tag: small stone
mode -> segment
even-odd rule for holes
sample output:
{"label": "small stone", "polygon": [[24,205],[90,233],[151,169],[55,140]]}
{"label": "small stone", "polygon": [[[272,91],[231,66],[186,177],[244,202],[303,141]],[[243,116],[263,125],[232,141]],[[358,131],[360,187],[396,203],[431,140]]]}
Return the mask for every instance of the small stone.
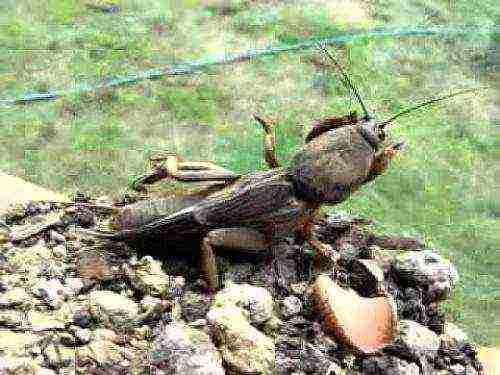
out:
{"label": "small stone", "polygon": [[74,334],[76,338],[80,344],[84,345],[90,342],[91,338],[91,332],[89,329],[85,329],[77,328],[76,330],[75,328]]}
{"label": "small stone", "polygon": [[196,328],[201,328],[205,327],[207,323],[206,319],[197,319],[197,320],[189,322],[188,325],[189,327]]}
{"label": "small stone", "polygon": [[276,334],[280,329],[283,325],[283,321],[274,315],[272,318],[266,321],[263,330],[267,335],[271,335],[272,336]]}
{"label": "small stone", "polygon": [[172,323],[164,328],[153,342],[152,355],[152,364],[166,373],[173,374],[212,375],[224,375],[225,372],[222,366],[222,360],[217,350],[206,333],[186,326],[178,323]]}
{"label": "small stone", "polygon": [[75,356],[75,350],[65,347],[61,346],[57,346],[53,344],[49,344],[45,349],[43,353],[45,360],[45,364],[47,367],[54,368],[67,367],[74,364]]}
{"label": "small stone", "polygon": [[3,327],[11,329],[16,328],[21,326],[24,320],[22,312],[18,311],[10,311],[0,310],[0,327]]}
{"label": "small stone", "polygon": [[304,347],[305,348],[301,348],[300,355],[300,368],[308,374],[312,373],[317,374],[325,374],[330,367],[332,363],[327,356],[314,346],[310,343],[306,343]]}
{"label": "small stone", "polygon": [[65,324],[50,314],[39,312],[34,310],[30,312],[31,330],[37,333],[41,332],[54,331],[61,331],[65,329]]}
{"label": "small stone", "polygon": [[[26,355],[29,355],[28,350],[31,347],[38,341],[38,337],[30,332],[23,333],[19,332],[15,332],[5,329],[0,329],[0,340],[2,352],[1,355],[4,355],[6,357],[22,357]],[[2,373],[0,370],[0,374]]]}
{"label": "small stone", "polygon": [[429,299],[433,301],[449,298],[454,287],[457,283],[459,279],[458,274],[456,269],[450,261],[445,259],[438,253],[432,250],[425,250],[421,251],[408,251],[398,255],[395,259],[393,264],[393,268],[398,275],[404,280],[415,283],[421,286],[426,286],[428,290]]}
{"label": "small stone", "polygon": [[94,320],[92,315],[88,309],[80,309],[74,313],[73,320],[76,325],[83,328],[87,328],[91,326],[91,325]]}
{"label": "small stone", "polygon": [[117,334],[113,330],[101,328],[100,328],[93,330],[91,333],[91,339],[95,341],[103,341],[116,342],[118,339]]}
{"label": "small stone", "polygon": [[459,364],[454,364],[449,367],[449,373],[452,375],[467,375],[466,373],[466,369],[463,365]]}
{"label": "small stone", "polygon": [[159,297],[163,296],[165,298],[168,296],[173,297],[180,296],[185,283],[183,279],[170,276],[163,272],[161,268],[162,265],[160,261],[154,259],[150,256],[145,256],[134,265],[131,277],[131,280],[134,288],[144,294],[150,295],[155,297]]}
{"label": "small stone", "polygon": [[454,324],[450,322],[445,322],[444,326],[444,330],[443,334],[447,336],[453,340],[458,345],[462,344],[466,342],[467,342],[468,338],[467,334],[464,331]]}
{"label": "small stone", "polygon": [[75,296],[81,293],[81,292],[85,286],[82,279],[77,277],[70,277],[65,279],[66,288],[68,295]]}
{"label": "small stone", "polygon": [[7,243],[10,241],[10,231],[5,228],[0,227],[0,245]]}
{"label": "small stone", "polygon": [[41,279],[32,289],[32,292],[35,296],[44,300],[48,305],[54,309],[59,309],[67,296],[66,290],[59,280],[55,278],[48,280]]}
{"label": "small stone", "polygon": [[31,298],[26,292],[24,288],[17,287],[9,290],[0,295],[0,308],[8,309],[14,307],[20,307],[21,305],[26,306],[31,305]]}
{"label": "small stone", "polygon": [[168,300],[162,300],[158,298],[148,296],[143,299],[140,303],[141,311],[144,311],[139,315],[137,317],[137,321],[140,324],[145,324],[153,322],[159,321],[165,318],[165,315],[172,313],[173,306],[172,302]]}
{"label": "small stone", "polygon": [[348,263],[349,262],[359,257],[361,250],[361,249],[355,246],[349,242],[344,242],[342,241],[341,245],[338,249],[341,259]]}
{"label": "small stone", "polygon": [[89,294],[89,311],[98,320],[114,325],[131,324],[137,316],[139,309],[137,303],[119,294],[109,291],[94,291]]}
{"label": "small stone", "polygon": [[0,293],[3,293],[9,290],[9,286],[8,283],[2,280],[0,280]]}
{"label": "small stone", "polygon": [[[139,341],[142,340],[142,342],[145,342],[145,345],[148,346],[153,337],[153,331],[150,326],[146,325],[139,327],[134,330],[134,338],[138,339]],[[133,346],[137,347],[137,344]]]}
{"label": "small stone", "polygon": [[197,293],[190,292],[186,292],[182,297],[180,303],[182,311],[181,314],[182,318],[188,322],[191,322],[195,320],[205,318],[206,314],[210,308],[211,298],[210,296]]}
{"label": "small stone", "polygon": [[[37,375],[58,375],[56,372],[50,369],[43,367],[42,367],[38,369],[38,371]],[[65,373],[63,371],[59,371],[59,374],[62,375]]]}
{"label": "small stone", "polygon": [[8,271],[12,269],[12,267],[10,266],[8,258],[4,255],[5,254],[0,253],[0,271]]}
{"label": "small stone", "polygon": [[345,373],[339,365],[333,362],[332,361],[326,371],[326,375],[344,375]]}
{"label": "small stone", "polygon": [[71,334],[66,332],[62,332],[64,333],[59,334],[58,339],[59,337],[59,342],[60,344],[65,346],[72,347],[76,346],[77,342],[76,337]]}
{"label": "small stone", "polygon": [[232,369],[237,373],[248,374],[272,374],[276,363],[276,357],[274,341],[265,335],[250,324],[247,318],[247,313],[241,308],[234,306],[226,305],[222,307],[213,306],[207,315],[207,319],[210,329],[215,341],[219,343],[219,350],[227,366]]}
{"label": "small stone", "polygon": [[381,357],[373,357],[364,359],[362,369],[363,367],[363,374],[369,375],[388,374],[413,375],[420,375],[420,370],[418,366],[414,363],[409,363],[399,358],[390,356],[385,356]]}
{"label": "small stone", "polygon": [[[89,344],[77,349],[76,352],[76,361],[79,365],[79,370],[83,373],[95,373],[96,368],[100,370],[96,373],[101,373],[102,369],[113,369],[112,373],[121,374],[127,374],[132,373],[130,367],[130,362],[123,362],[129,357],[134,360],[134,353],[127,348],[121,347],[108,340],[93,340]],[[149,365],[147,360],[142,358],[141,359],[137,358],[137,365],[135,369],[139,375],[145,373],[144,367]]]}
{"label": "small stone", "polygon": [[305,282],[298,282],[300,283],[295,283],[291,284],[289,288],[291,293],[297,296],[302,296],[306,291],[308,287],[308,284]]}
{"label": "small stone", "polygon": [[252,324],[262,324],[273,316],[274,302],[273,298],[267,289],[246,284],[240,284],[228,283],[228,286],[216,294],[214,298],[213,306],[218,307],[231,306],[235,305],[244,309],[249,319]]}
{"label": "small stone", "polygon": [[34,362],[32,358],[24,356],[17,357],[9,356],[0,357],[0,374],[4,374],[8,375],[15,374],[39,374],[40,366]]}
{"label": "small stone", "polygon": [[59,259],[64,258],[67,254],[66,248],[64,245],[60,244],[52,248],[52,256],[53,254],[54,258]]}
{"label": "small stone", "polygon": [[66,240],[65,236],[61,234],[54,230],[52,230],[48,233],[50,234],[50,239],[56,243],[57,244],[63,244],[67,241]]}
{"label": "small stone", "polygon": [[438,335],[429,329],[411,320],[400,320],[400,331],[392,346],[399,352],[412,356],[420,356],[424,355],[430,358],[434,358],[435,357],[440,346],[440,341]]}
{"label": "small stone", "polygon": [[139,307],[141,312],[149,312],[153,310],[157,305],[161,303],[162,299],[150,296],[145,296],[139,303]]}
{"label": "small stone", "polygon": [[281,314],[284,318],[288,318],[294,315],[296,315],[300,313],[302,309],[302,302],[298,297],[294,296],[288,296],[282,301],[281,308]]}

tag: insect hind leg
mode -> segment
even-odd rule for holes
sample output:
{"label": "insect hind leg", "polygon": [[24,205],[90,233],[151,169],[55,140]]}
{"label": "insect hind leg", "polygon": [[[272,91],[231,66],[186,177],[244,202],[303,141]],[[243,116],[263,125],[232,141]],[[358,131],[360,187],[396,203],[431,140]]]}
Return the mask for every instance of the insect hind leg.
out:
{"label": "insect hind leg", "polygon": [[254,229],[236,227],[238,228],[223,228],[210,231],[202,241],[201,246],[201,267],[210,292],[214,292],[222,287],[222,278],[218,277],[214,250],[213,249],[214,246],[220,247],[253,253],[268,250],[268,244],[265,235]]}

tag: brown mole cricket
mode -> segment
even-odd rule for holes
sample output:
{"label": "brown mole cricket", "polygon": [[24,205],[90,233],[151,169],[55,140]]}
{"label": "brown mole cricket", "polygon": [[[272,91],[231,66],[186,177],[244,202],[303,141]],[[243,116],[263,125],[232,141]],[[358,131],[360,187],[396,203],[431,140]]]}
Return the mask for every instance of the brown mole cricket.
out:
{"label": "brown mole cricket", "polygon": [[259,171],[242,176],[209,162],[184,162],[176,154],[168,153],[154,160],[153,171],[140,177],[133,186],[137,190],[143,190],[147,185],[164,178],[171,178],[183,181],[212,181],[216,184],[200,194],[181,197],[174,195],[157,199],[150,199],[126,206],[120,210],[115,219],[117,232],[85,231],[90,234],[111,240],[128,242],[161,240],[166,248],[188,238],[199,241],[201,249],[201,265],[209,291],[218,289],[214,246],[254,253],[267,250],[281,237],[296,234],[309,243],[318,255],[335,260],[338,255],[329,245],[319,242],[312,233],[312,227],[322,205],[332,205],[345,201],[354,192],[386,171],[392,158],[406,146],[404,141],[393,142],[387,139],[386,129],[395,119],[414,110],[476,89],[465,90],[424,102],[403,111],[384,121],[376,121],[368,113],[355,86],[327,49],[323,45],[319,47],[341,72],[344,85],[354,93],[364,112],[364,116],[360,118],[353,112],[343,117],[328,118],[317,122],[306,137],[306,144],[295,154],[288,166],[282,167],[276,158],[274,130],[270,124],[255,115],[265,130],[265,158],[271,170]]}

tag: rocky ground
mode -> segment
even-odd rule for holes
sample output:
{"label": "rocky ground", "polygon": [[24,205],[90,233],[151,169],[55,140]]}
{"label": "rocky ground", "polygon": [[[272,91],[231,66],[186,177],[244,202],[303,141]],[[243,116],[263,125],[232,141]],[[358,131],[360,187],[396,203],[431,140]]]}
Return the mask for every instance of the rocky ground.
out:
{"label": "rocky ground", "polygon": [[346,216],[329,216],[315,226],[316,236],[340,252],[337,264],[319,262],[311,256],[311,249],[290,239],[273,248],[271,253],[258,256],[237,256],[219,251],[218,264],[225,286],[215,295],[204,293],[197,262],[198,248],[193,246],[191,255],[166,255],[119,243],[113,244],[84,235],[77,229],[91,227],[106,218],[106,209],[65,207],[57,204],[33,202],[13,207],[4,217],[0,230],[0,374],[216,374],[407,374],[480,374],[482,369],[474,346],[460,328],[445,320],[438,304],[449,297],[459,278],[454,266],[440,255],[438,250],[426,248],[418,238],[378,236],[370,232],[370,223]]}

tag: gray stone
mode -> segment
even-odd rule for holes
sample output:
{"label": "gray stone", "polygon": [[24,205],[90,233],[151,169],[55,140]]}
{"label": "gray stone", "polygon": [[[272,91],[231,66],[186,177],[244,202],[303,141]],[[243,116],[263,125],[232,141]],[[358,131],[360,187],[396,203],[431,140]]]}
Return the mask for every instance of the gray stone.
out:
{"label": "gray stone", "polygon": [[57,346],[53,344],[49,344],[43,351],[43,355],[45,359],[45,366],[52,368],[67,367],[73,365],[75,360],[75,350],[61,346]]}
{"label": "gray stone", "polygon": [[367,358],[363,360],[363,374],[370,375],[388,374],[409,375],[420,375],[420,370],[418,366],[414,363],[409,363],[399,358],[390,356],[383,356],[381,357],[375,357]]}
{"label": "gray stone", "polygon": [[288,296],[282,301],[281,306],[281,314],[284,318],[288,318],[294,315],[296,315],[300,313],[302,309],[302,302],[298,297],[294,296]]}
{"label": "gray stone", "polygon": [[168,325],[162,329],[152,344],[152,365],[161,369],[162,373],[166,373],[174,375],[192,374],[193,375],[225,375],[222,365],[222,360],[217,350],[206,333],[196,329],[191,328],[183,324],[175,323]]}
{"label": "gray stone", "polygon": [[26,292],[24,288],[15,287],[11,289],[0,295],[0,308],[6,309],[7,308],[27,306],[32,304],[30,296]]}
{"label": "gray stone", "polygon": [[396,348],[398,352],[402,352],[406,355],[413,357],[423,356],[424,355],[430,358],[434,358],[436,355],[440,345],[440,341],[438,335],[429,329],[411,320],[402,320],[400,323],[400,330],[394,342],[390,347]]}
{"label": "gray stone", "polygon": [[54,278],[49,280],[41,279],[32,289],[32,293],[37,297],[45,301],[48,305],[54,309],[59,309],[62,305],[67,296],[67,292],[65,287],[61,283],[58,279]]}
{"label": "gray stone", "polygon": [[117,326],[124,324],[131,324],[137,316],[139,311],[138,304],[128,298],[116,293],[109,291],[94,291],[89,294],[89,310],[92,315],[101,321]]}
{"label": "gray stone", "polygon": [[64,244],[66,241],[65,236],[61,234],[54,230],[52,230],[48,233],[50,233],[50,239],[59,244]]}
{"label": "gray stone", "polygon": [[422,286],[428,286],[430,295],[436,300],[440,300],[448,298],[459,279],[457,271],[453,264],[449,260],[445,259],[437,252],[433,250],[425,250],[421,251],[409,251],[399,254],[394,260],[393,267],[402,279],[415,283]]}
{"label": "gray stone", "polygon": [[235,306],[240,307],[246,311],[246,315],[252,324],[260,324],[265,322],[273,316],[274,303],[273,298],[267,289],[261,287],[257,287],[247,284],[240,284],[228,283],[228,286],[217,294],[214,299],[213,306],[216,307]]}
{"label": "gray stone", "polygon": [[459,364],[454,364],[449,367],[449,371],[451,375],[466,375],[466,369],[463,365]]}
{"label": "gray stone", "polygon": [[211,334],[218,346],[224,360],[227,366],[233,373],[244,374],[273,374],[276,361],[274,341],[265,335],[250,324],[244,310],[234,305],[226,305],[221,307],[213,306],[207,315],[207,319],[210,329]]}
{"label": "gray stone", "polygon": [[59,259],[63,258],[67,255],[67,251],[65,245],[61,244],[58,245],[52,248],[52,255],[55,257],[53,258]]}
{"label": "gray stone", "polygon": [[74,334],[76,338],[79,342],[80,343],[85,345],[91,341],[91,331],[88,329],[77,328],[74,330]]}
{"label": "gray stone", "polygon": [[154,259],[150,256],[145,256],[138,261],[132,268],[132,272],[131,279],[135,289],[143,293],[156,297],[165,296],[174,297],[182,295],[182,291],[185,283],[184,278],[180,277],[173,277],[166,274],[161,267],[162,265],[160,261]]}
{"label": "gray stone", "polygon": [[75,296],[79,294],[83,289],[85,285],[82,279],[77,277],[70,277],[65,280],[67,294],[71,296]]}
{"label": "gray stone", "polygon": [[453,323],[449,322],[445,322],[443,335],[445,335],[449,338],[453,340],[456,344],[462,344],[466,342],[467,342],[468,338],[467,334],[461,329]]}

